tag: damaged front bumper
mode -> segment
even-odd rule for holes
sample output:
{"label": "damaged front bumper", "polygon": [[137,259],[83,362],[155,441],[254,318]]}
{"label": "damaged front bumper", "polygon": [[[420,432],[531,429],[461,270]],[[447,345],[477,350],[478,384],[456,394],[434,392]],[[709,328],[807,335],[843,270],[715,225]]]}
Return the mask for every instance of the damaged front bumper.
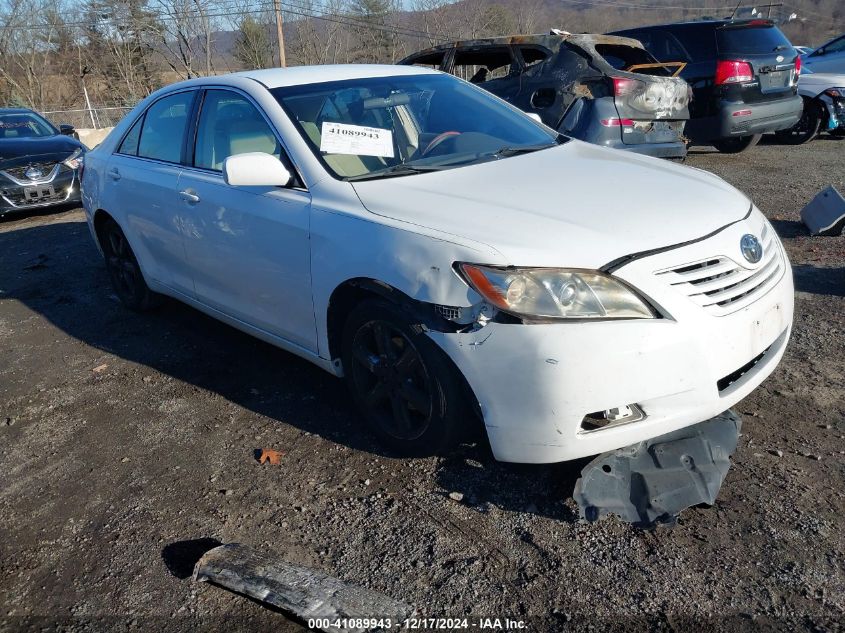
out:
{"label": "damaged front bumper", "polygon": [[478,401],[494,456],[502,462],[553,463],[595,455],[653,438],[713,418],[746,397],[775,369],[786,348],[791,329],[794,290],[788,261],[775,237],[768,244],[771,260],[756,272],[768,277],[729,306],[703,307],[697,303],[702,295],[691,294],[664,272],[671,267],[684,272],[694,262],[730,262],[731,258],[714,259],[715,254],[737,252],[744,233],[763,235],[771,229],[758,214],[698,243],[631,261],[613,273],[649,298],[666,316],[654,319],[557,322],[527,324],[490,321],[468,332],[429,331],[429,336],[445,351],[465,377]]}
{"label": "damaged front bumper", "polygon": [[577,481],[573,496],[580,509],[581,518],[593,522],[613,513],[625,521],[643,527],[659,523],[673,523],[679,513],[686,508],[701,504],[713,505],[731,464],[730,457],[736,449],[741,427],[741,420],[733,411],[727,411],[714,418],[686,428],[598,456],[583,469],[581,478]]}

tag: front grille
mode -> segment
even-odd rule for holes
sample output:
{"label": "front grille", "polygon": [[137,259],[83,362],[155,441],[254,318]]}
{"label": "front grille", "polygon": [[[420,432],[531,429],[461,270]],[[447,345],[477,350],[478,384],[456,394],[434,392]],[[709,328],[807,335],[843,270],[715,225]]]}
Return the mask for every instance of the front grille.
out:
{"label": "front grille", "polygon": [[453,321],[459,321],[461,317],[462,313],[462,309],[460,307],[456,307],[443,305],[435,305],[435,309],[440,316],[448,320]]}
{"label": "front grille", "polygon": [[657,272],[658,277],[665,279],[672,286],[714,315],[723,316],[750,304],[776,284],[784,272],[783,258],[776,238],[769,226],[765,224],[761,237],[763,248],[763,257],[754,269],[750,269],[738,264],[727,256],[716,256],[696,262],[688,263]]}
{"label": "front grille", "polygon": [[7,174],[20,181],[26,182],[30,180],[24,173],[31,167],[34,167],[38,169],[42,172],[43,176],[35,181],[40,181],[47,178],[58,164],[54,162],[42,162],[7,168],[2,170]]}

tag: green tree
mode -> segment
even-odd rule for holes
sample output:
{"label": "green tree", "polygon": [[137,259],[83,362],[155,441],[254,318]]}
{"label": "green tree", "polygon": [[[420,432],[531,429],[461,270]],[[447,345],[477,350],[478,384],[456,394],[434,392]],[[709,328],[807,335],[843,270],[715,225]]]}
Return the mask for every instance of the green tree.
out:
{"label": "green tree", "polygon": [[250,15],[246,15],[239,23],[233,50],[234,58],[246,69],[253,69],[268,68],[274,66],[273,49],[270,42],[267,25],[259,22]]}

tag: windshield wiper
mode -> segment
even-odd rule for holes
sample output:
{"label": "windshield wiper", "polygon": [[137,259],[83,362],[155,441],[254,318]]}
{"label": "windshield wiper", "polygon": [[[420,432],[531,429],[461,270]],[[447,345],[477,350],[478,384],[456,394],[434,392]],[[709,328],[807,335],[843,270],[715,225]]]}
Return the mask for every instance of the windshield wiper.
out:
{"label": "windshield wiper", "polygon": [[506,157],[520,154],[529,153],[554,147],[559,143],[553,142],[555,143],[548,143],[535,145],[515,146],[505,146],[492,153],[493,156],[500,157]]}
{"label": "windshield wiper", "polygon": [[348,177],[346,181],[360,181],[390,177],[437,171],[444,169],[444,167],[433,165],[415,165],[407,163],[400,163],[390,167],[356,176]]}

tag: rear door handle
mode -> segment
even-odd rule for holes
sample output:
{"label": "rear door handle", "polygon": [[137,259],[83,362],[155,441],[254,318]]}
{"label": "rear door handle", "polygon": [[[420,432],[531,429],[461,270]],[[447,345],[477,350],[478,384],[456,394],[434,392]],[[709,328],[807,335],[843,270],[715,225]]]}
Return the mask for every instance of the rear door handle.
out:
{"label": "rear door handle", "polygon": [[193,193],[188,190],[184,190],[179,192],[180,197],[185,201],[191,204],[197,204],[200,200],[199,196]]}
{"label": "rear door handle", "polygon": [[122,177],[121,176],[117,168],[111,168],[113,169],[109,170],[108,174],[112,179],[116,181],[120,179]]}

